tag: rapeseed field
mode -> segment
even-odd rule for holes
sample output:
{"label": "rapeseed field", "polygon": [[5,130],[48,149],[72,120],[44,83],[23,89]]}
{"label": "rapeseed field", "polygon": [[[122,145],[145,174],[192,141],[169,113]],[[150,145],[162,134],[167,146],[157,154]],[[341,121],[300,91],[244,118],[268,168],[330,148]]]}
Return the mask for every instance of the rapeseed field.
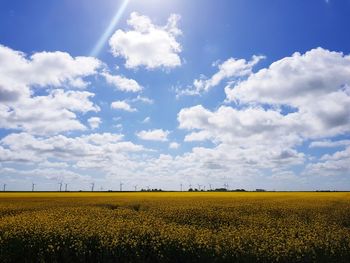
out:
{"label": "rapeseed field", "polygon": [[350,193],[217,193],[211,192],[189,193],[185,192],[177,193],[71,193],[0,193],[0,262],[287,262],[335,262],[346,263],[350,262]]}

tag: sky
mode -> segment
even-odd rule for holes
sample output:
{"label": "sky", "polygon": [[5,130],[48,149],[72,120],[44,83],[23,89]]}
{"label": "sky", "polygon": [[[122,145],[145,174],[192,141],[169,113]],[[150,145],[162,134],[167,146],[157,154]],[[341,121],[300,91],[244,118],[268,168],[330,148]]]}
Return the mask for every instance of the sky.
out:
{"label": "sky", "polygon": [[31,190],[34,183],[35,190],[58,190],[61,183],[69,190],[90,190],[93,183],[95,190],[119,190],[121,182],[123,190],[156,188],[166,190],[179,190],[191,187],[203,189],[220,188],[227,184],[229,189],[306,190],[350,190],[350,67],[350,0],[265,0],[204,0],[198,1],[176,0],[101,0],[97,1],[71,0],[34,1],[0,0],[0,187],[9,190]]}

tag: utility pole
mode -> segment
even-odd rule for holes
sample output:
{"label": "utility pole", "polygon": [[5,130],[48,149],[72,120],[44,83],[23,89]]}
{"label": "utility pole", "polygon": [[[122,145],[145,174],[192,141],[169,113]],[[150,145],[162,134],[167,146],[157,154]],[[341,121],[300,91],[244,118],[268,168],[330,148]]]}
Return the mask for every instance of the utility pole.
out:
{"label": "utility pole", "polygon": [[93,193],[94,189],[95,183],[91,183],[91,190]]}

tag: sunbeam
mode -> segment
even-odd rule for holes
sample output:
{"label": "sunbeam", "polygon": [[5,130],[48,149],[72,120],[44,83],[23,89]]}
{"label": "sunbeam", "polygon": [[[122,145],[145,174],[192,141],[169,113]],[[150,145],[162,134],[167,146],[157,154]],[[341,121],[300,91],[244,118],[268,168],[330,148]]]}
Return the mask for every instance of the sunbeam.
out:
{"label": "sunbeam", "polygon": [[124,0],[118,9],[116,13],[106,29],[99,39],[90,53],[90,56],[98,57],[98,56],[101,51],[101,50],[107,41],[109,37],[112,33],[118,23],[130,1],[131,0]]}

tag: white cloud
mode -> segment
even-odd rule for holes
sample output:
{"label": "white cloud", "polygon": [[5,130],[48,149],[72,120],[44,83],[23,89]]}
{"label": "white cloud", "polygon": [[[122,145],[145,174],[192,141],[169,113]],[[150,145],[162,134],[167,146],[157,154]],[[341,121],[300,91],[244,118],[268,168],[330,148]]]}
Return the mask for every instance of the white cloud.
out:
{"label": "white cloud", "polygon": [[269,68],[265,68],[256,73],[249,76],[247,80],[239,83],[232,88],[226,88],[227,100],[242,103],[262,103],[279,106],[284,105],[294,108],[296,112],[288,114],[294,121],[302,125],[303,133],[304,136],[313,137],[332,136],[350,131],[350,83],[350,56],[337,52],[332,52],[321,48],[317,48],[309,51],[304,54],[296,53],[293,56],[284,58],[271,64]]}
{"label": "white cloud", "polygon": [[147,104],[153,104],[154,102],[153,100],[147,97],[145,97],[138,95],[137,97],[130,100],[132,102],[141,102]]}
{"label": "white cloud", "polygon": [[307,165],[305,170],[303,173],[307,175],[330,176],[341,175],[349,176],[350,172],[350,145],[345,150],[339,151],[332,154],[327,154],[323,156],[319,162],[313,163]]}
{"label": "white cloud", "polygon": [[104,133],[96,133],[94,134],[84,135],[80,138],[85,142],[90,143],[96,145],[101,145],[109,143],[116,143],[122,140],[124,136],[122,134]]}
{"label": "white cloud", "polygon": [[21,100],[8,104],[0,105],[0,128],[14,129],[26,131],[35,134],[45,135],[46,134],[53,134],[73,130],[85,130],[86,128],[77,118],[76,112],[85,113],[91,111],[97,112],[101,109],[90,101],[90,99],[95,94],[85,91],[67,91],[56,89],[51,91],[47,96],[40,96],[21,98]]}
{"label": "white cloud", "polygon": [[136,112],[137,110],[136,108],[132,108],[127,102],[123,101],[115,101],[111,103],[111,108],[119,110],[122,110],[130,112]]}
{"label": "white cloud", "polygon": [[153,24],[149,17],[133,12],[127,22],[131,27],[133,29],[128,31],[118,30],[111,36],[109,43],[113,55],[123,57],[126,61],[125,66],[128,68],[136,68],[140,66],[144,66],[148,69],[152,69],[161,67],[166,68],[173,68],[181,65],[181,60],[178,54],[181,52],[181,45],[177,42],[176,37],[182,33],[177,27],[177,23],[180,18],[178,15],[172,14],[168,19],[167,25],[162,27]]}
{"label": "white cloud", "polygon": [[70,166],[65,162],[57,162],[47,161],[48,160],[41,162],[37,165],[41,168],[66,168]]}
{"label": "white cloud", "polygon": [[346,84],[350,83],[350,56],[346,56],[339,52],[333,52],[320,48],[309,50],[306,54],[295,53],[290,57],[286,57],[271,64],[269,68],[265,68],[252,75],[245,81],[239,83],[231,89],[227,88],[227,95],[229,100],[239,100],[243,102],[255,101],[274,104],[285,104],[297,107],[302,105],[313,98],[320,98],[325,95],[339,90]]}
{"label": "white cloud", "polygon": [[142,86],[139,85],[136,80],[126,78],[122,76],[118,75],[112,75],[107,72],[104,72],[100,74],[103,76],[104,76],[107,82],[108,83],[112,85],[118,90],[128,92],[138,92],[142,90]]}
{"label": "white cloud", "polygon": [[22,158],[25,160],[35,162],[43,162],[49,160],[51,158],[66,162],[75,162],[85,160],[91,162],[97,162],[101,160],[107,161],[121,154],[131,152],[138,152],[146,150],[142,146],[126,141],[122,141],[123,135],[119,134],[103,133],[99,133],[74,137],[67,137],[62,135],[58,135],[46,138],[34,136],[27,133],[13,133],[0,140],[0,151],[2,150],[6,152],[8,157],[5,161],[17,161]]}
{"label": "white cloud", "polygon": [[[216,145],[212,149],[201,147],[193,148],[192,152],[182,157],[197,160],[208,169],[218,169],[224,174],[236,171],[241,174],[244,170],[247,175],[268,173],[278,177],[290,170],[292,166],[304,164],[306,157],[304,153],[298,152],[297,147],[306,141],[322,138],[323,140],[314,141],[310,143],[310,147],[327,147],[348,146],[348,140],[339,141],[336,136],[348,133],[350,129],[350,56],[318,48],[302,54],[296,53],[291,57],[286,57],[255,73],[251,73],[247,79],[233,84],[232,88],[226,88],[227,100],[236,102],[240,107],[222,106],[213,111],[206,109],[200,105],[182,109],[178,114],[179,128],[189,130],[183,141],[201,141],[208,140]],[[317,174],[346,176],[349,172],[348,148],[332,155],[324,155],[321,159],[309,158],[316,162],[308,165],[302,174],[318,176]]]}
{"label": "white cloud", "polygon": [[114,125],[115,128],[119,130],[122,130],[123,129],[123,125],[121,123],[117,123],[119,124]]}
{"label": "white cloud", "polygon": [[[123,134],[101,133],[72,137],[60,135],[49,137],[34,136],[27,133],[21,133],[17,134],[13,133],[0,140],[0,159],[2,167],[17,167],[11,170],[11,174],[7,172],[11,177],[24,175],[29,178],[41,177],[51,179],[69,180],[69,176],[63,176],[69,173],[80,176],[79,181],[81,182],[88,178],[93,174],[98,174],[97,180],[110,184],[114,182],[105,177],[117,173],[119,180],[123,176],[139,176],[141,172],[139,163],[148,158],[146,154],[151,151],[140,145],[135,144],[129,141],[123,141]],[[20,168],[26,165],[27,169],[23,170]],[[29,170],[33,167],[38,167],[33,170]]]}
{"label": "white cloud", "polygon": [[169,148],[172,149],[178,149],[180,146],[180,144],[176,142],[172,142],[169,144]]}
{"label": "white cloud", "polygon": [[183,109],[178,113],[179,128],[193,131],[185,137],[185,141],[192,141],[211,140],[216,143],[228,143],[246,147],[249,145],[253,146],[257,144],[264,145],[274,144],[278,141],[286,146],[290,145],[294,145],[302,141],[297,133],[289,132],[293,125],[293,121],[274,110],[265,110],[259,107],[242,109],[238,110],[228,106],[221,106],[216,112],[211,112],[200,105]]}
{"label": "white cloud", "polygon": [[[102,63],[97,59],[90,57],[72,57],[68,54],[63,52],[37,52],[27,58],[25,54],[0,45],[0,100],[2,103],[0,106],[0,128],[21,130],[37,134],[50,134],[63,132],[73,130],[83,130],[86,128],[78,119],[76,113],[85,113],[89,111],[99,111],[99,107],[90,100],[95,94],[85,91],[66,91],[62,89],[55,89],[58,87],[82,88],[90,84],[84,80],[84,77],[96,74]],[[46,91],[41,90],[45,95],[35,96],[38,89],[46,87]]]}
{"label": "white cloud", "polygon": [[148,117],[144,117],[146,118],[141,122],[145,124],[147,123],[150,123],[151,119],[149,116]]}
{"label": "white cloud", "polygon": [[247,76],[252,73],[252,69],[260,60],[264,58],[264,56],[253,56],[252,61],[247,61],[244,59],[240,59],[230,58],[225,61],[221,64],[218,65],[219,71],[212,76],[211,78],[207,79],[196,79],[193,84],[197,92],[206,92],[212,88],[220,84],[224,79],[228,80],[232,78],[237,78]]}
{"label": "white cloud", "polygon": [[23,52],[16,51],[2,45],[0,45],[0,99],[4,101],[11,101],[16,100],[23,95],[27,97],[31,95],[30,87],[58,87],[66,85],[79,88],[85,87],[89,84],[83,78],[97,73],[97,69],[102,65],[100,61],[91,57],[71,57],[68,53],[56,51],[57,52],[39,52],[35,53],[28,58]]}
{"label": "white cloud", "polygon": [[193,87],[191,86],[186,89],[177,88],[176,90],[177,96],[186,95],[198,95],[204,92],[208,92],[209,90],[218,85],[224,80],[229,81],[237,80],[243,77],[249,76],[252,73],[252,69],[260,60],[266,58],[263,56],[253,56],[251,60],[249,61],[242,59],[229,58],[221,64],[213,64],[218,66],[218,71],[211,77],[209,79],[202,75],[200,79],[195,79],[193,83]]}
{"label": "white cloud", "polygon": [[211,134],[207,131],[203,130],[205,131],[194,132],[190,132],[192,133],[186,135],[184,139],[185,142],[203,141],[204,141],[212,139],[211,138]]}
{"label": "white cloud", "polygon": [[0,145],[0,159],[1,163],[10,162],[18,162],[22,164],[29,162],[37,162],[41,160],[38,156],[32,153],[24,152],[19,152],[10,150]]}
{"label": "white cloud", "polygon": [[159,129],[155,129],[153,130],[147,130],[149,131],[144,130],[137,133],[136,134],[139,138],[143,140],[160,141],[166,141],[169,139],[167,138],[170,132],[165,130]]}
{"label": "white cloud", "polygon": [[[78,173],[74,172],[70,170],[64,169],[64,167],[40,167],[35,169],[27,170],[19,170],[8,168],[0,169],[0,173],[8,174],[14,176],[20,176],[35,179],[35,180],[43,178],[50,180],[58,181],[71,182],[76,181],[83,182],[91,179],[91,177],[86,175],[82,175]],[[48,189],[40,185],[36,184],[35,189],[37,190],[41,188],[44,191]]]}
{"label": "white cloud", "polygon": [[328,148],[337,147],[346,146],[350,145],[350,140],[340,140],[336,141],[326,140],[322,140],[320,141],[314,141],[310,143],[309,147],[312,148],[320,147],[321,148]]}
{"label": "white cloud", "polygon": [[[316,49],[302,55],[298,54],[281,60],[256,73],[242,71],[242,77],[248,77],[226,89],[228,100],[239,102],[239,107],[225,105],[213,110],[199,105],[182,109],[178,114],[179,128],[188,131],[183,141],[208,141],[183,154],[175,156],[157,153],[129,141],[123,141],[123,134],[99,133],[70,137],[66,135],[54,135],[61,132],[87,129],[79,120],[79,114],[101,110],[92,101],[93,93],[80,90],[67,90],[68,86],[80,87],[88,84],[83,75],[79,76],[57,78],[65,89],[58,89],[52,76],[45,80],[27,81],[26,74],[17,74],[17,79],[0,68],[0,95],[2,99],[0,106],[0,127],[26,132],[13,133],[0,140],[0,174],[21,175],[25,177],[43,177],[56,180],[65,180],[90,178],[88,174],[94,174],[96,178],[110,182],[114,179],[123,180],[176,184],[182,182],[219,185],[226,181],[238,188],[249,186],[255,187],[257,182],[275,186],[284,179],[287,186],[292,182],[299,186],[309,178],[302,175],[342,175],[346,180],[349,173],[349,140],[340,140],[335,136],[349,132],[349,97],[349,57],[339,53]],[[176,149],[181,145],[176,142],[169,142],[169,131],[161,129],[139,131],[136,135],[141,139],[168,142],[167,148]],[[297,147],[306,141],[310,142],[310,147],[344,147],[345,149],[332,154],[327,154],[320,158],[310,158]],[[234,76],[219,67],[219,71],[210,78],[202,81],[202,92]],[[130,106],[137,102],[154,103],[151,99],[139,95],[135,98],[114,102],[114,108],[131,111],[137,111]],[[303,166],[306,159],[310,162],[300,176],[296,175],[291,168]],[[92,129],[100,124],[100,118],[92,117],[87,122]],[[41,87],[45,83],[47,90],[44,95],[36,96],[36,89]],[[176,18],[165,29],[176,33]],[[137,28],[140,32],[151,26],[144,20]],[[31,63],[24,55],[17,54],[13,57]],[[151,117],[145,117],[144,122],[148,123]],[[327,66],[334,76],[327,73]],[[24,166],[29,169],[14,168]],[[38,167],[30,170],[34,166]]]}
{"label": "white cloud", "polygon": [[99,127],[102,122],[100,118],[98,117],[92,117],[87,120],[91,129],[95,129]]}

